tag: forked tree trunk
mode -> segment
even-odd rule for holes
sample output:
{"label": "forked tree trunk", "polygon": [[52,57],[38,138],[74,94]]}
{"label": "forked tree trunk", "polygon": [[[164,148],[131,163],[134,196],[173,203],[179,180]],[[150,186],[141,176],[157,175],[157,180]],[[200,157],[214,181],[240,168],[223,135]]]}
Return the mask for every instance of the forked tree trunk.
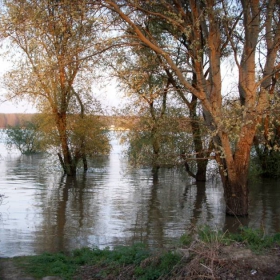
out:
{"label": "forked tree trunk", "polygon": [[182,154],[181,156],[184,161],[184,163],[185,169],[189,176],[190,176],[196,180],[196,182],[204,182],[206,181],[207,169],[208,159],[206,159],[196,160],[196,167],[197,169],[195,173],[193,171],[192,172],[188,163],[188,159],[187,159],[185,154]]}
{"label": "forked tree trunk", "polygon": [[63,169],[66,174],[66,175],[71,176],[75,176],[76,174],[76,167],[77,169],[76,163],[73,159],[71,155],[71,153],[69,149],[67,144],[64,143],[64,145],[62,145],[63,161]]}
{"label": "forked tree trunk", "polygon": [[66,113],[64,114],[57,114],[56,118],[56,122],[59,135],[60,139],[62,154],[58,154],[59,158],[61,164],[65,174],[69,176],[75,176],[76,174],[76,168],[77,168],[75,160],[72,157],[70,149],[69,149],[67,136],[66,129]]}

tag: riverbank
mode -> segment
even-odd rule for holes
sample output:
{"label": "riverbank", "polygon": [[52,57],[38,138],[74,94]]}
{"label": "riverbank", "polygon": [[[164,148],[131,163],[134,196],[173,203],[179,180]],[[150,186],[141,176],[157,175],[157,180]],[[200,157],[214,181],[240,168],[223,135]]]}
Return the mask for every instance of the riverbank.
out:
{"label": "riverbank", "polygon": [[67,254],[59,253],[53,254],[47,253],[37,256],[28,256],[0,260],[0,279],[7,280],[23,279],[27,280],[44,279],[53,279],[43,277],[50,276],[60,277],[55,279],[82,280],[121,279],[125,280],[132,279],[150,280],[155,279],[269,279],[280,280],[280,233],[273,236],[264,236],[262,232],[244,228],[237,236],[203,229],[190,236],[182,236],[178,243],[172,248],[161,250],[152,250],[141,244],[125,247],[117,247],[112,250],[106,249],[102,250],[86,248],[75,250]]}

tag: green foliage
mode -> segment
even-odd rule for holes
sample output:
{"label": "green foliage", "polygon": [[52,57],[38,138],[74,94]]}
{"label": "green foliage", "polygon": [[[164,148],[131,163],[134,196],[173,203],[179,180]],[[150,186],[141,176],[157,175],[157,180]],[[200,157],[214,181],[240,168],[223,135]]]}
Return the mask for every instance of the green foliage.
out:
{"label": "green foliage", "polygon": [[220,231],[211,229],[209,226],[204,226],[197,229],[199,240],[208,243],[218,243],[228,245],[235,241],[245,243],[251,249],[255,252],[261,252],[265,249],[270,248],[275,244],[280,244],[280,233],[276,233],[275,235],[266,235],[263,230],[258,229],[254,229],[246,227],[241,227],[239,233],[230,233],[226,232],[224,233]]}
{"label": "green foliage", "polygon": [[[279,97],[276,93],[274,96],[272,94],[273,102],[269,103],[269,108],[267,109],[267,113],[263,115],[258,126],[254,140],[254,147],[252,157],[254,163],[259,169],[259,175],[264,177],[275,178],[280,178],[280,126],[279,117],[280,101]],[[279,91],[279,83],[276,86]]]}
{"label": "green foliage", "polygon": [[77,249],[72,252],[72,256],[75,264],[82,265],[94,263],[94,262],[102,260],[106,258],[109,250],[105,249],[104,250],[85,248],[80,248],[82,249]]}
{"label": "green foliage", "polygon": [[269,178],[279,178],[280,176],[280,151],[272,149],[267,148],[266,146],[260,145],[259,144],[257,154],[253,154],[251,159],[251,163],[250,170],[251,174],[256,175]]}
{"label": "green foliage", "polygon": [[280,233],[276,233],[273,237],[273,241],[277,244],[280,245]]}
{"label": "green foliage", "polygon": [[189,245],[192,241],[192,236],[188,234],[184,234],[180,237],[179,241],[179,245],[184,246],[185,246]]}
{"label": "green foliage", "polygon": [[50,254],[52,253],[46,253],[36,256],[28,256],[23,258],[21,257],[17,258],[16,261],[20,267],[24,268],[26,271],[37,278],[41,278],[47,275],[54,276],[63,276],[64,279],[71,280],[77,268],[77,264],[73,261],[71,257],[62,253]]}
{"label": "green foliage", "polygon": [[68,123],[69,147],[71,148],[73,155],[78,150],[85,153],[88,158],[94,158],[94,156],[104,154],[108,154],[110,150],[109,137],[108,132],[105,128],[106,124],[101,120],[99,116],[87,115],[82,117],[78,116],[73,117],[69,119]]}
{"label": "green foliage", "polygon": [[150,280],[159,279],[160,277],[165,275],[169,273],[172,269],[175,266],[180,262],[181,258],[179,255],[173,252],[167,252],[159,256],[156,256],[145,261],[145,264],[140,265],[140,266],[135,268],[135,274],[138,280]]}
{"label": "green foliage", "polygon": [[134,128],[124,135],[122,140],[128,144],[128,148],[127,152],[130,162],[134,166],[151,166],[156,165],[164,167],[165,166],[170,167],[177,166],[182,164],[182,160],[181,156],[182,152],[188,153],[192,153],[193,150],[192,139],[190,135],[186,129],[182,129],[181,124],[188,121],[180,110],[175,108],[168,108],[166,115],[154,121],[148,112],[140,116],[138,124]]}
{"label": "green foliage", "polygon": [[140,243],[139,243],[132,246],[120,246],[111,251],[109,257],[108,255],[107,261],[112,261],[117,263],[121,265],[135,264],[139,264],[146,258],[150,255],[150,253],[144,245]]}
{"label": "green foliage", "polygon": [[34,122],[26,122],[22,125],[10,126],[9,125],[5,131],[6,136],[6,145],[8,149],[12,149],[14,147],[18,149],[22,154],[28,154],[40,152],[42,151],[41,141],[42,137],[42,135],[38,129],[38,125]]}
{"label": "green foliage", "polygon": [[200,240],[207,243],[219,243],[224,244],[226,245],[230,243],[231,241],[228,236],[227,233],[223,233],[222,231],[218,230],[214,230],[212,229],[208,226],[204,226],[200,228],[198,228],[198,235]]}
{"label": "green foliage", "polygon": [[253,153],[251,153],[251,157],[249,171],[249,181],[251,182],[255,182],[260,179],[259,176],[261,176],[262,173],[262,169],[259,163],[259,160],[257,156]]}
{"label": "green foliage", "polygon": [[256,252],[260,252],[266,248],[270,248],[273,244],[278,243],[280,244],[280,240],[279,233],[274,236],[267,236],[263,231],[259,229],[254,229],[245,227],[241,227],[243,228],[240,228],[240,232],[236,234],[231,234],[231,238],[236,241],[241,242],[245,242],[249,247],[251,249]]}
{"label": "green foliage", "polygon": [[[80,162],[83,154],[87,159],[91,159],[98,155],[108,154],[110,150],[109,135],[107,130],[105,129],[106,125],[99,116],[91,115],[86,115],[82,117],[77,114],[75,115],[68,116],[67,125],[67,130],[68,144],[71,155],[75,158],[77,166],[78,166]],[[56,127],[53,117],[47,114],[41,114],[38,116],[40,124],[40,129],[42,132],[44,137],[42,137],[42,144],[46,150],[50,151],[54,151],[54,154],[58,153],[62,153],[59,132]]]}

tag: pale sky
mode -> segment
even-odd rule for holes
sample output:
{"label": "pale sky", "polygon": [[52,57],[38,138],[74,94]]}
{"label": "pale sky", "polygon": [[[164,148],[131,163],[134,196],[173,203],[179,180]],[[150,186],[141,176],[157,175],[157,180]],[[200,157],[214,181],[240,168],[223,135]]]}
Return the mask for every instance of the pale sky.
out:
{"label": "pale sky", "polygon": [[[35,113],[37,109],[33,106],[24,101],[15,103],[13,102],[4,101],[0,101],[0,113]],[[122,103],[122,99],[120,95],[116,93],[116,88],[115,90],[112,86],[107,89],[102,91],[101,90],[99,94],[96,95],[97,99],[101,101],[102,106],[109,109],[113,107],[117,107]],[[2,89],[0,89],[1,93],[0,92],[1,97],[0,98],[4,100],[3,94],[4,96],[4,93]]]}
{"label": "pale sky", "polygon": [[[95,97],[99,100],[104,108],[109,109],[113,107],[118,107],[123,102],[121,95],[117,93],[117,88],[114,81],[112,84],[107,86],[102,89],[98,90],[94,93]],[[29,104],[25,101],[19,102],[20,101],[15,102],[5,101],[5,90],[1,84],[0,84],[0,113],[35,113],[37,109],[33,107],[35,106]],[[9,64],[0,56],[0,83],[1,83],[1,77],[9,67]]]}
{"label": "pale sky", "polygon": [[[30,105],[29,105],[25,102],[20,102],[19,104],[15,104],[10,102],[1,102],[0,105],[0,113],[35,113],[36,111],[36,109]],[[1,99],[2,97],[2,92],[1,94]]]}
{"label": "pale sky", "polygon": [[[16,104],[13,102],[11,102],[5,101],[5,91],[2,84],[0,84],[0,109],[0,113],[32,113],[37,111],[25,102],[20,102],[17,104]],[[1,83],[2,76],[9,68],[9,64],[4,58],[0,56],[0,83]],[[1,50],[0,53],[2,54]]]}

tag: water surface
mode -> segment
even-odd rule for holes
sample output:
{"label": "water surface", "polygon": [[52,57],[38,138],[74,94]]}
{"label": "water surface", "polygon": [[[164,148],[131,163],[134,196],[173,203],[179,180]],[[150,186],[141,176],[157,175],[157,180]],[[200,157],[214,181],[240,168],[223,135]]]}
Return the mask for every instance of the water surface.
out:
{"label": "water surface", "polygon": [[115,138],[112,142],[113,149],[110,156],[97,158],[85,176],[82,172],[75,178],[63,177],[56,167],[57,162],[48,160],[45,155],[33,155],[29,156],[21,155],[15,151],[8,153],[4,145],[0,143],[0,193],[6,196],[0,208],[1,217],[0,222],[0,257],[9,257],[21,255],[37,254],[46,251],[63,251],[86,246],[103,248],[109,246],[132,244],[137,241],[144,242],[153,247],[171,246],[176,239],[196,226],[207,224],[214,228],[221,229],[228,228],[232,230],[238,227],[240,223],[258,228],[262,227],[268,232],[280,231],[280,188],[277,181],[256,182],[251,186],[250,199],[250,216],[244,219],[229,218],[225,216],[225,208],[222,187],[216,180],[210,180],[205,184],[196,185],[181,170],[161,169],[158,181],[154,183],[149,169],[132,170],[128,167],[124,158],[122,148]]}

